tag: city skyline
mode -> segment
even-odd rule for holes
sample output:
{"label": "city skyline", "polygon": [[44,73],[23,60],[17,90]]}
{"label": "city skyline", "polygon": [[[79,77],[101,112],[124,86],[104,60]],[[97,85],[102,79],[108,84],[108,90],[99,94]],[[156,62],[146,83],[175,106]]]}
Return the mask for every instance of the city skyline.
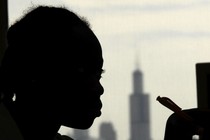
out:
{"label": "city skyline", "polygon": [[118,140],[117,137],[117,133],[112,122],[103,122],[100,124],[99,133],[98,137],[92,137],[89,132],[89,129],[85,130],[77,129],[72,129],[72,133],[68,133],[67,135],[72,138],[78,140]]}
{"label": "city skyline", "polygon": [[[102,116],[96,119],[90,131],[90,135],[97,137],[100,123],[105,121],[113,123],[118,133],[119,140],[129,140],[129,102],[128,98],[132,92],[132,79],[130,75],[133,71],[136,53],[139,54],[140,67],[144,74],[144,91],[150,93],[151,109],[151,134],[154,140],[162,140],[163,138],[166,120],[172,112],[159,104],[156,100],[156,96],[168,96],[180,106],[184,109],[197,107],[196,94],[195,64],[199,62],[210,62],[209,52],[210,45],[210,20],[209,16],[210,8],[210,0],[204,0],[199,1],[195,0],[178,0],[174,1],[162,0],[141,1],[135,0],[122,0],[110,1],[100,0],[102,1],[92,0],[87,1],[81,0],[74,0],[70,1],[66,0],[26,0],[22,1],[18,0],[9,0],[9,23],[10,25],[20,18],[29,8],[40,4],[60,6],[64,6],[75,11],[82,16],[86,17],[90,23],[93,30],[100,40],[103,50],[105,72],[101,81],[106,91],[102,97],[103,105]],[[62,132],[65,133],[71,129],[64,128]]]}

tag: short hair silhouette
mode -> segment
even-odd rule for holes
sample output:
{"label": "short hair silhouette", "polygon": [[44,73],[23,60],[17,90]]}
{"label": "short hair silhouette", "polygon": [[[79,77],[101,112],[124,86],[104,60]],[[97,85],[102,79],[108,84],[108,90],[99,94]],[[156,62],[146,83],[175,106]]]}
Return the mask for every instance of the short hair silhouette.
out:
{"label": "short hair silhouette", "polygon": [[[37,135],[41,135],[44,138],[49,140],[54,138],[61,125],[74,128],[82,129],[86,129],[90,127],[96,117],[100,116],[100,110],[102,106],[100,97],[103,93],[103,88],[100,83],[103,63],[102,52],[100,44],[97,38],[90,28],[89,23],[83,18],[64,8],[56,7],[38,6],[29,12],[8,29],[8,47],[5,53],[0,70],[1,86],[0,88],[3,99],[2,100],[14,119],[22,134],[25,139],[36,139],[41,137],[32,136],[35,130],[38,131]],[[14,94],[16,99],[13,101]]]}

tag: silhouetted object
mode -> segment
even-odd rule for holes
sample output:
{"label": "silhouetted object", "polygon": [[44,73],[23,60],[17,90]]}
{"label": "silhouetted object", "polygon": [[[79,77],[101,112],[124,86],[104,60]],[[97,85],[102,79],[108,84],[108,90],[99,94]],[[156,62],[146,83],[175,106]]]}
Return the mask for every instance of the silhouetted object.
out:
{"label": "silhouetted object", "polygon": [[150,140],[150,127],[149,102],[149,95],[144,94],[143,89],[143,77],[142,72],[138,69],[136,69],[133,74],[133,92],[131,96],[130,97],[130,138],[131,136],[130,140]]}
{"label": "silhouetted object", "polygon": [[210,90],[210,71],[209,73],[210,67],[210,63],[199,63],[197,64],[196,65],[196,70],[197,90],[198,104],[198,108],[185,110],[183,111],[186,113],[191,117],[193,121],[187,121],[178,115],[177,114],[173,114],[168,118],[165,130],[165,136],[164,140],[178,140],[176,139],[183,140],[192,140],[192,136],[195,135],[200,135],[200,139],[198,140],[209,140],[210,138],[210,112],[209,108]]}
{"label": "silhouetted object", "polygon": [[178,115],[174,113],[168,118],[165,130],[165,135],[164,140],[192,140],[193,135],[200,135],[200,139],[198,140],[209,140],[210,138],[210,133],[209,135],[210,129],[210,120],[209,122],[210,115],[210,111],[208,110],[194,109],[190,109],[188,110],[184,110],[184,112],[190,116],[192,119],[193,117],[193,122],[191,121],[187,121]]}
{"label": "silhouetted object", "polygon": [[196,75],[196,79],[197,95],[197,102],[198,108],[205,109],[210,109],[210,63],[198,63],[195,65]]}
{"label": "silhouetted object", "polygon": [[39,6],[31,11],[9,28],[8,33],[8,47],[5,53],[0,71],[0,86],[1,100],[14,120],[24,140],[53,140],[56,136],[59,140],[61,137],[57,132],[61,125],[79,129],[86,129],[91,126],[95,118],[100,116],[102,104],[99,97],[103,94],[103,88],[100,83],[103,62],[101,46],[97,38],[91,30],[87,22],[72,12],[63,8]]}
{"label": "silhouetted object", "polygon": [[113,127],[112,123],[102,123],[100,126],[100,138],[103,140],[117,140],[116,132]]}

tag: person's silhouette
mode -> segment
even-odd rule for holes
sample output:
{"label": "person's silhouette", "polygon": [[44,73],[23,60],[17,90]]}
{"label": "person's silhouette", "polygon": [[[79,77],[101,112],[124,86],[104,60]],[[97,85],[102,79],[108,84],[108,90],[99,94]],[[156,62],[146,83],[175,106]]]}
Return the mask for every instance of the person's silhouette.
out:
{"label": "person's silhouette", "polygon": [[95,118],[100,116],[102,104],[100,98],[104,91],[100,81],[102,71],[103,62],[101,45],[89,26],[86,20],[78,16],[74,13],[64,8],[41,6],[37,6],[9,28],[7,37],[8,41],[8,47],[5,53],[0,70],[0,88],[2,100],[15,122],[24,140],[54,140],[61,125],[73,128],[82,129],[86,129],[91,126]]}

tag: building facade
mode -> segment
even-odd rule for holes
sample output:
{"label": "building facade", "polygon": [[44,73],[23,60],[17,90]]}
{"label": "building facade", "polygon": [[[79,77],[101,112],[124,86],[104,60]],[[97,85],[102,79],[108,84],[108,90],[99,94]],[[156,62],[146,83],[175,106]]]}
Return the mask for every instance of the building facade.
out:
{"label": "building facade", "polygon": [[89,133],[89,131],[87,130],[74,129],[73,132],[73,138],[76,140],[90,140]]}
{"label": "building facade", "polygon": [[143,75],[141,71],[137,68],[133,73],[133,92],[130,96],[130,140],[151,140],[150,135],[150,117],[149,100],[149,95],[145,94],[143,90]]}
{"label": "building facade", "polygon": [[103,122],[100,126],[100,136],[101,140],[116,140],[116,132],[113,127],[112,123],[106,122],[104,124]]}

